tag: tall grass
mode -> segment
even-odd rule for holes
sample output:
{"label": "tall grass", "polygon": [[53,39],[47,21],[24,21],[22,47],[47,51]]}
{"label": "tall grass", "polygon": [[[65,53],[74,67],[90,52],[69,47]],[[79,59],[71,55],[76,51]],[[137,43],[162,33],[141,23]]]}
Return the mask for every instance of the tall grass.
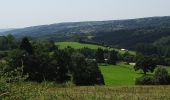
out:
{"label": "tall grass", "polygon": [[169,100],[170,98],[170,86],[127,86],[129,87],[121,86],[112,87],[102,86],[97,86],[85,87],[87,86],[81,87],[61,87],[54,84],[48,83],[41,83],[43,84],[37,83],[31,83],[27,82],[29,83],[16,84],[12,84],[11,87],[11,92],[7,95],[0,99],[9,100]]}

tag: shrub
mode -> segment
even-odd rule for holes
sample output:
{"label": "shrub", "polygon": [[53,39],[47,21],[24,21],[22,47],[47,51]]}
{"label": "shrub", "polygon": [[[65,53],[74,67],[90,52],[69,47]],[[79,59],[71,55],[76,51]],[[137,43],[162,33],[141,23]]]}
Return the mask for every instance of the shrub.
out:
{"label": "shrub", "polygon": [[167,70],[163,67],[158,67],[155,72],[154,76],[145,76],[147,75],[137,78],[135,84],[138,85],[166,85],[170,84],[170,75],[169,75]]}
{"label": "shrub", "polygon": [[170,84],[170,75],[169,75],[167,70],[163,67],[158,67],[155,72],[154,76],[155,84],[160,85],[166,85]]}
{"label": "shrub", "polygon": [[6,83],[5,78],[4,80],[1,76],[0,83],[0,100],[1,98],[1,97],[5,96],[10,90],[9,84]]}
{"label": "shrub", "polygon": [[7,64],[0,63],[0,77],[1,83],[3,79],[3,82],[12,83],[17,83],[25,81],[28,77],[28,76],[26,73],[24,76],[23,71],[24,66],[18,67],[12,70],[9,70],[9,67],[11,67]]}
{"label": "shrub", "polygon": [[4,72],[4,68],[5,66],[4,65],[0,63],[0,100],[8,94],[10,90],[9,85],[6,81],[6,75],[5,77],[3,70]]}
{"label": "shrub", "polygon": [[1,59],[7,56],[7,52],[0,52],[0,59]]}
{"label": "shrub", "polygon": [[136,85],[153,85],[154,84],[154,80],[153,77],[144,75],[144,76],[137,78],[135,82]]}
{"label": "shrub", "polygon": [[170,58],[165,58],[165,60],[166,66],[170,66]]}

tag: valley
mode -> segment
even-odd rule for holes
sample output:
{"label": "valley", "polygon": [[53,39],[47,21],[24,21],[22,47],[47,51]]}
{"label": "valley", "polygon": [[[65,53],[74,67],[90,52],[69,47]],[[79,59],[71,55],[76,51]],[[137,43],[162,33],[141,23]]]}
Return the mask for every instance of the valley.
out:
{"label": "valley", "polygon": [[169,100],[170,68],[170,45],[169,47],[170,39],[170,17],[166,17],[154,17],[134,19],[124,20],[99,21],[89,22],[78,22],[64,23],[45,25],[28,27],[19,29],[15,29],[7,31],[1,31],[0,42],[0,99],[11,100],[15,99],[20,100],[27,99],[54,100],[58,99],[75,100],[95,100],[93,99],[101,100],[105,99],[132,100],[146,99],[147,100]]}

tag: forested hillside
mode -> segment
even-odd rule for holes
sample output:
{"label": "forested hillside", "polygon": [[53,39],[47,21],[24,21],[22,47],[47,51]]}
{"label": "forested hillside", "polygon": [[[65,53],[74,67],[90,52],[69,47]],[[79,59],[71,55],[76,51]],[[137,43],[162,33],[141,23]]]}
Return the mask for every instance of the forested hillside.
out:
{"label": "forested hillside", "polygon": [[109,45],[111,45],[117,47],[122,47],[130,49],[132,49],[136,48],[137,45],[144,44],[154,44],[165,45],[169,45],[170,40],[169,35],[170,37],[170,27],[168,26],[156,26],[154,27],[147,27],[132,29],[126,29],[117,31],[105,32],[100,32],[96,33],[96,35],[93,39],[93,41],[100,42],[98,43],[103,43]]}
{"label": "forested hillside", "polygon": [[17,37],[20,38],[26,36],[27,36],[38,39],[45,39],[57,41],[63,41],[68,40],[77,41],[79,40],[91,42],[96,42],[111,46],[124,48],[133,49],[139,44],[143,43],[158,44],[164,44],[168,45],[170,40],[169,41],[170,27],[170,17],[152,17],[148,18],[133,19],[125,20],[117,20],[105,21],[87,22],[63,23],[47,25],[37,26],[14,30],[5,32],[7,34],[12,34]]}

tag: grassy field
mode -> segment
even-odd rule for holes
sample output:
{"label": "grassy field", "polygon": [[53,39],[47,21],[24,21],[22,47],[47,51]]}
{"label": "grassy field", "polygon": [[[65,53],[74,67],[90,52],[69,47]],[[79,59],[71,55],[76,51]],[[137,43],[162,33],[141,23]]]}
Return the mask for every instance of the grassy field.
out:
{"label": "grassy field", "polygon": [[[108,86],[126,86],[135,85],[135,80],[136,78],[141,76],[143,75],[142,71],[135,72],[133,66],[129,65],[120,64],[116,65],[108,65],[100,64],[99,66],[101,70],[105,80],[105,84]],[[170,73],[170,68],[168,68],[167,69]],[[154,74],[152,73],[147,73],[150,74]]]}
{"label": "grassy field", "polygon": [[58,47],[62,49],[64,48],[68,46],[69,46],[76,49],[80,49],[86,47],[93,49],[96,49],[101,48],[106,49],[106,47],[97,45],[89,44],[84,44],[76,42],[58,42],[55,44],[60,46]]}
{"label": "grassy field", "polygon": [[170,86],[125,86],[116,86],[112,87],[108,86],[92,86],[84,87],[86,86],[78,87],[79,86],[75,87],[76,86],[70,87],[59,87],[48,84],[28,83],[25,83],[21,84],[16,84],[12,86],[11,87],[11,92],[5,94],[0,96],[0,99],[9,100],[170,100]]}
{"label": "grassy field", "polygon": [[[80,49],[86,47],[90,48],[91,49],[98,49],[99,48],[112,50],[113,49],[123,54],[124,53],[126,52],[124,51],[122,51],[118,49],[112,48],[107,48],[103,46],[91,44],[84,44],[76,42],[56,42],[56,45],[60,46],[58,47],[62,49],[67,47],[68,46],[69,46],[75,49]],[[133,51],[129,51],[130,53],[135,55],[135,52]]]}
{"label": "grassy field", "polygon": [[120,64],[118,65],[99,65],[102,72],[105,80],[105,84],[110,86],[111,85],[133,85],[135,84],[135,80],[136,78],[141,76],[141,75],[138,71],[138,73],[134,71],[133,66],[129,65],[126,65]]}

